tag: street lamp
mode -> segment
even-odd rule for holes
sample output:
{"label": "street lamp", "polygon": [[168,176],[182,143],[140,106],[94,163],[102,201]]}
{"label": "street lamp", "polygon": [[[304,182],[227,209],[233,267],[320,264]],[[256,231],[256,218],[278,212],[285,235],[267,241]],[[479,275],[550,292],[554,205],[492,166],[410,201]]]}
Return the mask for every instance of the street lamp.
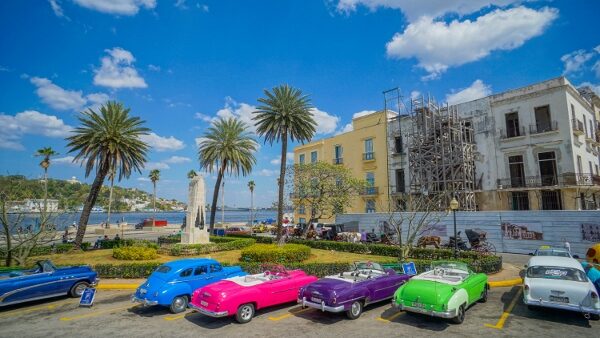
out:
{"label": "street lamp", "polygon": [[457,244],[458,240],[457,236],[456,215],[456,211],[459,207],[459,203],[456,198],[454,196],[450,203],[450,208],[453,212],[454,234],[454,250],[453,254],[455,259],[457,258]]}

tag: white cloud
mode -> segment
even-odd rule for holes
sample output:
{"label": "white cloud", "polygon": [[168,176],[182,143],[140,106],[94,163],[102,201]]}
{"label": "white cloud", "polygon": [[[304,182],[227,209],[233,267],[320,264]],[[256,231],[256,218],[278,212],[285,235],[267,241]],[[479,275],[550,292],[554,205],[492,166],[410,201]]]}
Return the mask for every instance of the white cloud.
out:
{"label": "white cloud", "polygon": [[411,91],[410,96],[410,97],[412,100],[416,99],[421,96],[421,92],[414,90],[415,91]]}
{"label": "white cloud", "polygon": [[138,73],[133,64],[135,59],[132,53],[119,47],[116,47],[112,49],[106,49],[107,56],[102,57],[101,62],[101,66],[99,69],[95,69],[94,84],[96,85],[108,87],[116,89],[123,88],[146,88],[147,86],[146,82]]}
{"label": "white cloud", "polygon": [[199,146],[206,140],[208,139],[204,137],[197,137],[199,138],[195,138],[195,143],[197,147],[201,147]]}
{"label": "white cloud", "polygon": [[170,166],[167,164],[163,162],[149,162],[145,164],[145,169],[150,170],[156,169],[163,170],[170,169]]}
{"label": "white cloud", "polygon": [[186,0],[176,0],[174,6],[181,9],[188,9],[188,6],[186,4]]}
{"label": "white cloud", "polygon": [[149,64],[148,67],[149,70],[152,71],[156,72],[160,72],[161,68],[160,66],[152,65],[154,64]]}
{"label": "white cloud", "polygon": [[151,182],[151,180],[147,177],[139,177],[138,176],[137,181],[144,182]]}
{"label": "white cloud", "polygon": [[160,152],[165,151],[173,151],[183,149],[186,145],[181,141],[172,136],[168,137],[164,137],[160,136],[153,132],[149,133],[150,134],[140,136],[141,140],[146,143],[155,150]]}
{"label": "white cloud", "polygon": [[208,13],[209,11],[209,6],[205,4],[198,4],[200,3],[196,4],[196,7],[203,11],[203,12]]}
{"label": "white cloud", "polygon": [[[292,152],[287,152],[286,157],[286,161],[288,164],[292,164],[294,161],[294,153]],[[270,161],[271,164],[276,165],[280,165],[281,161],[281,159],[280,157],[276,157],[271,160]]]}
{"label": "white cloud", "polygon": [[166,163],[177,164],[191,162],[191,159],[187,157],[175,156],[173,156],[163,161],[164,162]]}
{"label": "white cloud", "polygon": [[352,123],[348,123],[340,130],[335,134],[337,135],[348,132],[353,131],[353,127]]}
{"label": "white cloud", "polygon": [[449,23],[441,21],[436,21],[431,17],[423,17],[408,25],[402,33],[396,33],[392,39],[386,45],[387,54],[391,59],[416,58],[419,66],[430,74],[423,79],[430,79],[438,77],[450,67],[457,66],[478,60],[488,55],[494,50],[511,50],[521,46],[528,40],[543,33],[550,23],[558,17],[558,10],[546,7],[538,10],[521,7],[504,10],[496,10],[479,17],[475,21],[467,20],[462,21],[456,20]]}
{"label": "white cloud", "polygon": [[73,129],[71,126],[67,125],[60,119],[55,116],[46,115],[36,111],[26,111],[15,114],[15,116],[0,114],[0,123],[3,129],[0,135],[0,148],[19,150],[25,149],[20,142],[21,137],[26,134],[46,136],[49,137],[58,137],[63,138],[70,135]]}
{"label": "white cloud", "polygon": [[262,169],[256,174],[259,176],[269,177],[280,174],[278,173],[280,172],[276,170]]}
{"label": "white cloud", "polygon": [[74,2],[83,7],[105,13],[120,15],[136,15],[140,8],[144,7],[147,9],[152,9],[156,7],[156,0],[73,0]]}
{"label": "white cloud", "polygon": [[199,119],[205,122],[210,122],[214,119],[210,116],[199,112],[196,112],[194,116],[195,119]]}
{"label": "white cloud", "polygon": [[75,158],[74,156],[64,156],[66,157],[56,158],[51,160],[51,162],[54,164],[67,165],[78,166],[82,164],[79,162],[73,162]]}
{"label": "white cloud", "polygon": [[8,68],[4,67],[0,65],[0,72],[8,72],[11,70]]}
{"label": "white cloud", "polygon": [[477,79],[468,87],[464,88],[460,90],[446,95],[446,101],[450,104],[455,104],[462,103],[482,98],[487,96],[492,93],[490,86],[485,84],[481,79]]}
{"label": "white cloud", "polygon": [[340,122],[340,118],[337,116],[328,114],[327,112],[319,110],[318,108],[313,108],[310,110],[316,123],[316,134],[330,134],[334,132],[337,128],[338,123]]}
{"label": "white cloud", "polygon": [[600,84],[593,84],[589,82],[583,82],[577,87],[584,87],[586,86],[591,88],[596,94],[596,95],[600,96]]}
{"label": "white cloud", "polygon": [[455,13],[461,15],[473,13],[479,10],[493,6],[497,6],[501,7],[520,2],[522,0],[453,0],[431,1],[399,0],[339,0],[336,7],[338,11],[348,13],[356,10],[359,5],[364,6],[373,11],[379,7],[403,10],[402,11],[410,22],[423,16],[427,16],[435,18],[448,13]]}
{"label": "white cloud", "polygon": [[577,73],[581,71],[585,63],[589,60],[594,56],[594,52],[587,52],[582,49],[563,55],[560,60],[564,63],[564,69],[563,74],[565,75]]}
{"label": "white cloud", "polygon": [[29,81],[37,87],[36,92],[37,94],[44,103],[57,110],[68,110],[81,111],[87,105],[95,107],[105,102],[109,99],[108,95],[103,93],[94,93],[84,96],[82,91],[68,90],[62,88],[46,78],[32,77]]}
{"label": "white cloud", "polygon": [[252,105],[245,103],[238,103],[230,97],[225,97],[225,107],[216,112],[216,116],[222,118],[227,118],[232,117],[237,119],[245,123],[248,127],[249,131],[255,133],[256,131],[255,121],[252,120],[253,115],[252,112],[256,111],[256,107]]}
{"label": "white cloud", "polygon": [[353,119],[368,115],[376,112],[376,110],[364,110],[353,114]]}
{"label": "white cloud", "polygon": [[595,76],[600,79],[600,60],[598,61],[593,65],[592,70],[596,71],[595,72]]}
{"label": "white cloud", "polygon": [[59,0],[48,0],[53,11],[56,16],[64,18],[69,19],[64,13],[64,12],[60,4]]}

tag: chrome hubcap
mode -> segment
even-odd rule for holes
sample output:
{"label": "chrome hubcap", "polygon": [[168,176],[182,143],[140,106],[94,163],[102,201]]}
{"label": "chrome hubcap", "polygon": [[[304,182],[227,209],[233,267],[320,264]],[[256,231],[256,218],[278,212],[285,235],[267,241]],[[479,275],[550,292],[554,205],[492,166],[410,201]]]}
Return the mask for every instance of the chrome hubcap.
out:
{"label": "chrome hubcap", "polygon": [[76,295],[80,296],[82,295],[84,291],[87,287],[85,284],[80,284],[76,286],[75,291]]}
{"label": "chrome hubcap", "polygon": [[250,319],[250,318],[252,314],[252,309],[248,306],[244,306],[241,311],[241,315],[242,319],[246,320]]}
{"label": "chrome hubcap", "polygon": [[176,298],[174,301],[174,305],[176,306],[173,306],[177,309],[181,309],[184,305],[185,302],[184,301],[182,298]]}
{"label": "chrome hubcap", "polygon": [[356,316],[357,315],[359,314],[360,308],[360,304],[356,302],[352,304],[352,314]]}

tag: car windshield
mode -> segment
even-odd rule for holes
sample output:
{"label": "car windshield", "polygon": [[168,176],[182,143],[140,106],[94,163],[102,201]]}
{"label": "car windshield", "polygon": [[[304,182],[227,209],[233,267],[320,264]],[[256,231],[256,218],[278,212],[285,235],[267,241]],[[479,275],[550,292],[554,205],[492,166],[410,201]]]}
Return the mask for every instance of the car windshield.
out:
{"label": "car windshield", "polygon": [[467,272],[469,272],[469,269],[466,263],[461,262],[449,261],[436,261],[431,264],[431,270],[435,270],[436,268],[451,269],[459,270]]}
{"label": "car windshield", "polygon": [[566,251],[562,250],[550,249],[543,249],[541,250],[537,250],[536,252],[536,256],[551,256],[566,257],[570,257],[570,254]]}
{"label": "car windshield", "polygon": [[384,271],[383,267],[380,264],[371,262],[357,262],[354,264],[356,270],[361,270],[365,269],[370,270],[375,270]]}
{"label": "car windshield", "polygon": [[573,268],[564,267],[544,266],[532,266],[527,269],[527,277],[532,278],[556,279],[583,282],[587,282],[587,278],[584,272],[580,270]]}
{"label": "car windshield", "polygon": [[163,273],[168,273],[171,269],[172,268],[166,265],[163,265],[159,266],[156,270],[156,272]]}

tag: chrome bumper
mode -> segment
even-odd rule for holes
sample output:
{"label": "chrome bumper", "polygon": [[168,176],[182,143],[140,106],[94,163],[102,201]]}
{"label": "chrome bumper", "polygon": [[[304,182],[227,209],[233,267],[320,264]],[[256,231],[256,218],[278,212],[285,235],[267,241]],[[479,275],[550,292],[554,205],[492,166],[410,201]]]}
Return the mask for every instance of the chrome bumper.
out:
{"label": "chrome bumper", "polygon": [[135,303],[140,303],[144,306],[151,306],[158,305],[158,301],[150,301],[146,299],[139,298],[134,295],[131,296],[131,301]]}
{"label": "chrome bumper", "polygon": [[306,297],[301,298],[303,299],[299,299],[296,301],[304,307],[309,307],[317,309],[324,311],[336,313],[342,312],[345,310],[343,305],[338,306],[336,307],[326,306],[323,300],[321,303],[309,302],[311,301],[306,301]]}
{"label": "chrome bumper", "polygon": [[406,311],[411,312],[423,314],[435,317],[443,318],[447,319],[457,317],[456,310],[450,310],[442,312],[438,311],[430,310],[418,307],[406,306],[402,304],[397,304],[396,302],[392,302],[392,307],[393,307],[402,311]]}
{"label": "chrome bumper", "polygon": [[217,312],[210,311],[203,308],[195,305],[189,302],[188,307],[194,311],[196,311],[204,315],[217,318],[221,317],[225,317],[229,315],[227,311]]}
{"label": "chrome bumper", "polygon": [[528,305],[544,307],[583,313],[600,314],[600,309],[591,308],[573,304],[561,303],[554,302],[542,300],[529,299],[525,296],[523,299],[524,304]]}

